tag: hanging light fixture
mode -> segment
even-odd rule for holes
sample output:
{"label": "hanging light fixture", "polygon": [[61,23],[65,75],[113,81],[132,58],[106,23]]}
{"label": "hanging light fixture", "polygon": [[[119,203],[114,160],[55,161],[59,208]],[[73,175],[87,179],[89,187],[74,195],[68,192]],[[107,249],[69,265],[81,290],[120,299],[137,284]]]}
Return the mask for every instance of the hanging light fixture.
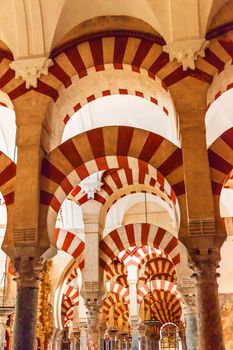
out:
{"label": "hanging light fixture", "polygon": [[[149,305],[149,311],[148,320],[147,318],[145,306],[144,307],[145,311],[144,324],[151,327],[155,326],[159,326],[161,324],[160,320],[158,320],[154,313],[153,313],[151,308]],[[152,302],[152,287],[151,280],[149,277],[149,303],[151,306]],[[148,215],[147,206],[147,202],[146,191],[145,193],[145,220],[147,225],[148,223]],[[147,256],[148,256],[147,262],[149,262],[149,257],[150,249],[148,245],[146,245]]]}

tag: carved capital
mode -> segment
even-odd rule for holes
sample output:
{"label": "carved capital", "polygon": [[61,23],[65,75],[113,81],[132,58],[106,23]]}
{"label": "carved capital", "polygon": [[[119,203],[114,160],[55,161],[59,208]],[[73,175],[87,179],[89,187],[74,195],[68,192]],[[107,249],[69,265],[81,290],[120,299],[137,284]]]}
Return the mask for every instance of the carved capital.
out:
{"label": "carved capital", "polygon": [[163,50],[169,54],[170,61],[171,60],[176,60],[180,63],[182,63],[183,68],[185,71],[189,68],[193,70],[195,69],[195,61],[199,57],[204,57],[205,55],[205,48],[208,46],[209,42],[204,39],[199,39],[195,40],[190,40],[174,42],[171,42],[167,45],[163,47]]}
{"label": "carved capital", "polygon": [[28,89],[31,87],[37,88],[37,84],[38,78],[40,78],[42,74],[47,75],[48,73],[48,69],[51,65],[52,67],[53,62],[52,60],[47,58],[48,57],[37,57],[35,58],[19,59],[15,61],[13,61],[10,65],[11,69],[15,70],[15,75],[16,79],[22,78],[26,83],[26,88]]}
{"label": "carved capital", "polygon": [[17,287],[20,288],[32,287],[33,288],[39,288],[39,284],[41,279],[41,275],[43,266],[42,262],[38,259],[31,257],[17,257],[13,259],[13,265],[15,270],[17,274],[17,276],[15,279],[17,283]]}
{"label": "carved capital", "polygon": [[93,199],[95,198],[95,194],[96,192],[101,190],[101,186],[103,185],[103,182],[99,181],[93,182],[84,182],[84,181],[80,183],[81,191],[87,194],[88,199]]}
{"label": "carved capital", "polygon": [[196,281],[209,280],[216,280],[216,277],[219,277],[219,274],[215,270],[219,267],[219,263],[221,259],[220,256],[220,251],[217,249],[212,249],[205,254],[201,254],[200,251],[192,252],[191,251],[190,258],[190,266],[194,271],[193,276],[198,280]]}

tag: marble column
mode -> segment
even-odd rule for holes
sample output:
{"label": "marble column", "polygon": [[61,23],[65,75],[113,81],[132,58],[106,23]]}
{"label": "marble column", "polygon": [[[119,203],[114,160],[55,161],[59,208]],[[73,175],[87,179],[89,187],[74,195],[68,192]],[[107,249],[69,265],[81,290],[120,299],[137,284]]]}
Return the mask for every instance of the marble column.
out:
{"label": "marble column", "polygon": [[73,331],[71,334],[71,345],[70,350],[79,350],[80,348],[80,332],[76,331]]}
{"label": "marble column", "polygon": [[155,334],[151,333],[153,334],[148,334],[147,339],[147,350],[159,350],[159,336],[156,334]]}
{"label": "marble column", "polygon": [[100,337],[99,330],[99,307],[98,300],[94,299],[95,300],[88,299],[86,300],[87,314],[87,343],[88,349],[92,350],[96,350],[99,349],[99,341]]}
{"label": "marble column", "polygon": [[80,350],[87,350],[87,341],[86,332],[87,326],[85,325],[80,325]]}
{"label": "marble column", "polygon": [[[62,338],[62,330],[56,329],[53,332],[52,338],[51,343],[52,341],[51,348],[53,350],[60,350],[61,346]],[[50,348],[48,349],[50,350]]]}
{"label": "marble column", "polygon": [[131,330],[132,336],[131,349],[134,350],[139,350],[139,325],[137,324],[131,324],[131,326],[132,332]]}
{"label": "marble column", "polygon": [[5,337],[6,327],[7,315],[0,315],[0,349],[4,349],[6,345],[6,341]]}
{"label": "marble column", "polygon": [[16,279],[17,285],[17,289],[15,311],[14,325],[13,338],[13,350],[30,350],[34,349],[36,342],[37,311],[38,301],[38,292],[40,277],[42,266],[40,262],[33,258],[24,257],[20,258],[16,258],[14,261],[14,266],[18,276]]}
{"label": "marble column", "polygon": [[196,350],[198,347],[198,341],[197,322],[197,314],[191,309],[189,309],[185,311],[185,315],[186,331],[186,340],[187,350]]}
{"label": "marble column", "polygon": [[110,328],[109,333],[109,340],[110,350],[116,350],[116,349],[117,341],[116,343],[117,337],[117,330],[113,329],[115,330],[111,330]]}
{"label": "marble column", "polygon": [[110,350],[110,340],[108,335],[107,336],[106,335],[104,339],[105,345],[105,350]]}
{"label": "marble column", "polygon": [[[214,250],[205,255],[197,254],[191,255],[193,265],[195,281],[197,312],[198,340],[198,350],[224,350],[225,348],[223,338],[218,292],[217,276],[220,276],[216,272],[220,258],[219,252]],[[192,325],[194,328],[194,321]]]}
{"label": "marble column", "polygon": [[140,338],[140,349],[143,350],[147,350],[147,342],[146,331],[146,327],[145,325],[141,325],[139,328]]}

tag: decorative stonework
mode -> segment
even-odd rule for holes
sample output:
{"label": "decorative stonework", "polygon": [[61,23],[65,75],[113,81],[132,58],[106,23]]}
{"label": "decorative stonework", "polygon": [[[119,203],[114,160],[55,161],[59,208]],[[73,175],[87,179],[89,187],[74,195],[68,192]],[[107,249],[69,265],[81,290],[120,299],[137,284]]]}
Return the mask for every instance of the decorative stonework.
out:
{"label": "decorative stonework", "polygon": [[84,182],[80,183],[81,191],[87,194],[89,200],[90,199],[94,199],[95,195],[96,192],[101,190],[101,185],[102,187],[103,183],[99,181],[95,181],[97,182]]}
{"label": "decorative stonework", "polygon": [[49,342],[53,332],[53,323],[52,310],[52,306],[49,302],[49,299],[52,287],[51,285],[50,274],[52,263],[52,261],[48,261],[45,265],[44,271],[42,272],[42,276],[39,291],[38,313],[37,332],[37,337],[40,338],[41,343],[43,349],[47,349]]}
{"label": "decorative stonework", "polygon": [[211,219],[206,218],[208,219],[197,220],[191,219],[189,221],[189,228],[190,234],[197,235],[211,234],[215,234],[216,232],[215,223],[214,219],[210,218]]}
{"label": "decorative stonework", "polygon": [[37,57],[39,58],[34,58],[20,59],[13,61],[10,65],[11,69],[15,70],[15,75],[16,79],[22,78],[26,83],[26,88],[28,89],[31,87],[37,88],[37,84],[38,78],[40,78],[42,74],[47,75],[48,73],[48,69],[53,63],[52,59],[48,59],[47,57]]}
{"label": "decorative stonework", "polygon": [[163,50],[169,54],[170,60],[176,60],[183,65],[183,69],[186,71],[189,68],[193,70],[195,69],[195,61],[199,57],[204,57],[205,55],[205,48],[208,46],[209,42],[204,39],[199,39],[195,40],[190,40],[174,42],[171,42],[167,45],[163,47]]}

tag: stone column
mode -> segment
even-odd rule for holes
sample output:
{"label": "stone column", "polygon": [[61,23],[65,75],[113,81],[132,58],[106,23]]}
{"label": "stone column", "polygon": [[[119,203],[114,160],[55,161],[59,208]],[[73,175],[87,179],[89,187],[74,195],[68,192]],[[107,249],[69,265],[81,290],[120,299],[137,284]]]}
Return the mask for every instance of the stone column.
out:
{"label": "stone column", "polygon": [[6,345],[5,333],[6,331],[6,325],[7,315],[0,315],[0,349],[4,349]]}
{"label": "stone column", "polygon": [[38,291],[40,279],[40,276],[42,268],[42,264],[37,260],[33,258],[16,258],[14,261],[15,270],[17,271],[18,277],[16,278],[17,286],[17,290],[15,310],[14,326],[13,337],[13,350],[30,350],[34,349],[36,341],[37,310],[38,302]]}
{"label": "stone column", "polygon": [[140,325],[136,324],[131,323],[132,334],[132,338],[131,349],[134,350],[139,350],[139,326]]}
{"label": "stone column", "polygon": [[62,336],[62,330],[56,329],[55,329],[52,336],[52,344],[51,349],[54,350],[60,350],[61,346]]}
{"label": "stone column", "polygon": [[185,311],[185,315],[186,331],[186,340],[187,350],[196,350],[198,347],[198,341],[197,322],[197,314],[191,309],[189,309]]}
{"label": "stone column", "polygon": [[109,334],[107,333],[105,333],[105,339],[104,337],[105,345],[105,350],[110,350],[110,343]]}
{"label": "stone column", "polygon": [[99,307],[98,300],[94,299],[95,300],[88,299],[86,300],[87,314],[87,341],[88,349],[93,350],[99,349],[99,337],[100,339],[99,330]]}
{"label": "stone column", "polygon": [[140,336],[140,349],[142,350],[146,350],[147,348],[147,342],[146,331],[146,327],[143,323],[142,326],[141,324],[139,328]]}
{"label": "stone column", "polygon": [[110,350],[116,350],[116,345],[117,345],[116,341],[117,337],[117,329],[110,329],[109,332],[109,340]]}
{"label": "stone column", "polygon": [[80,325],[80,350],[87,350],[87,346],[86,331],[87,327],[86,324],[82,324],[84,325]]}
{"label": "stone column", "polygon": [[158,334],[157,333],[154,337],[154,350],[159,350],[160,349],[159,344],[160,346],[160,335]]}
{"label": "stone column", "polygon": [[99,346],[100,344],[100,350],[104,350],[104,346],[105,342],[104,337],[105,330],[104,327],[101,326],[99,329],[100,335]]}
{"label": "stone column", "polygon": [[80,348],[80,332],[76,331],[73,331],[71,334],[71,338],[70,336],[71,342],[71,350],[79,350]]}
{"label": "stone column", "polygon": [[[225,350],[222,329],[220,310],[218,294],[218,290],[217,277],[220,276],[216,272],[220,258],[219,250],[211,250],[207,255],[193,254],[191,257],[194,264],[193,266],[194,272],[193,276],[196,281],[195,285],[196,291],[197,315],[197,321],[199,341],[198,348],[200,350]],[[192,327],[194,327],[194,322],[193,320]]]}

